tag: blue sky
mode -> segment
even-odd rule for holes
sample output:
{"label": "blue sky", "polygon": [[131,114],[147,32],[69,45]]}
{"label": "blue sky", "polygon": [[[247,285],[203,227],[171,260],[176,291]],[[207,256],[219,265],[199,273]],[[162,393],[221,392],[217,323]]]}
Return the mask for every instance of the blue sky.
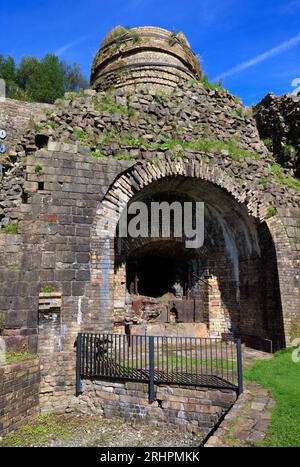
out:
{"label": "blue sky", "polygon": [[107,32],[118,24],[128,27],[151,25],[184,32],[195,52],[200,55],[203,68],[211,79],[225,76],[224,85],[233,93],[241,97],[247,106],[256,103],[270,91],[278,95],[293,91],[292,80],[300,77],[300,0],[145,0],[72,0],[27,0],[0,0],[1,29],[0,34],[0,54],[13,55],[18,61],[22,55],[35,55],[40,57],[49,52],[59,54],[60,58],[70,62],[76,61],[80,64],[85,75],[89,78],[91,63],[100,43]]}

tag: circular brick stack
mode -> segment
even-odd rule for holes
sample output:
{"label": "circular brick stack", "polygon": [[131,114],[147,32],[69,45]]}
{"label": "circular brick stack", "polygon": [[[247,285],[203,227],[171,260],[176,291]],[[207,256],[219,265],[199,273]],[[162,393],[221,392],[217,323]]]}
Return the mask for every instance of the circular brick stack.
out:
{"label": "circular brick stack", "polygon": [[201,78],[201,69],[198,59],[191,49],[186,37],[181,33],[176,33],[155,27],[144,27],[129,29],[118,26],[107,35],[102,44],[93,64],[91,78],[91,86],[97,90],[104,90],[114,87],[132,88],[148,86],[167,90],[176,87],[179,82]]}

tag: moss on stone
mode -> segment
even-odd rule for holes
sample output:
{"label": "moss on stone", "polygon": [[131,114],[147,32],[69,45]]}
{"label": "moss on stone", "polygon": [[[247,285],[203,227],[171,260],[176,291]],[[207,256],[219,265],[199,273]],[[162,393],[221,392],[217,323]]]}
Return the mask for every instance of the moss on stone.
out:
{"label": "moss on stone", "polygon": [[273,152],[273,142],[271,138],[267,138],[263,139],[263,142],[269,151],[269,152]]}
{"label": "moss on stone", "polygon": [[162,138],[163,143],[145,141],[142,137],[136,137],[128,133],[123,133],[114,131],[104,133],[102,140],[102,143],[98,145],[100,150],[103,146],[109,145],[115,142],[121,146],[129,146],[133,148],[139,148],[143,147],[154,150],[174,150],[175,146],[183,149],[175,152],[180,153],[184,156],[184,149],[191,149],[202,152],[209,152],[217,150],[222,151],[227,151],[229,157],[235,160],[248,157],[257,159],[260,157],[257,153],[240,148],[235,140],[231,139],[226,142],[214,139],[200,138],[194,141],[185,141],[178,139],[166,139]]}
{"label": "moss on stone", "polygon": [[6,363],[11,364],[30,360],[34,359],[38,357],[37,354],[27,353],[17,352],[19,353],[9,353],[11,352],[7,353],[6,352],[5,357]]}
{"label": "moss on stone", "polygon": [[36,164],[35,167],[35,172],[37,175],[41,173],[43,169],[43,166],[40,164]]}
{"label": "moss on stone", "polygon": [[100,98],[96,96],[93,97],[93,102],[95,110],[108,112],[112,114],[115,114],[126,115],[130,117],[134,116],[135,112],[134,109],[123,106],[120,106],[113,102],[110,95],[108,94],[105,96]]}
{"label": "moss on stone", "polygon": [[113,30],[107,35],[102,43],[102,47],[107,45],[111,43],[115,46],[115,50],[120,47],[120,45],[128,40],[132,40],[133,43],[138,43],[142,40],[140,35],[135,29],[131,28],[126,28],[122,26],[121,26],[119,27],[118,27]]}
{"label": "moss on stone", "polygon": [[107,156],[101,152],[96,150],[97,151],[91,151],[91,156],[97,158],[106,158]]}
{"label": "moss on stone", "polygon": [[263,186],[264,186],[264,187],[268,185],[269,181],[267,178],[261,178],[258,183]]}
{"label": "moss on stone", "polygon": [[215,89],[219,89],[219,90],[223,89],[222,84],[221,82],[217,83],[212,83],[209,79],[208,75],[203,75],[200,79],[199,81],[203,86],[206,89],[214,90]]}
{"label": "moss on stone", "polygon": [[73,131],[74,136],[85,146],[88,146],[89,144],[89,134],[83,130],[75,129]]}
{"label": "moss on stone", "polygon": [[40,293],[53,293],[57,291],[56,287],[55,287],[52,285],[43,285],[40,289]]}
{"label": "moss on stone", "polygon": [[270,205],[267,210],[267,214],[266,218],[268,219],[274,217],[278,215],[278,212],[276,208]]}
{"label": "moss on stone", "polygon": [[119,154],[114,157],[118,160],[134,160],[133,157],[128,154]]}
{"label": "moss on stone", "polygon": [[18,232],[18,223],[12,223],[7,226],[3,228],[0,229],[0,234],[17,234]]}
{"label": "moss on stone", "polygon": [[300,189],[300,180],[293,177],[287,173],[283,172],[283,168],[280,164],[276,163],[272,165],[270,169],[271,171],[275,176],[276,180],[279,184],[284,185],[288,187],[293,189],[298,190]]}
{"label": "moss on stone", "polygon": [[70,432],[70,428],[62,423],[64,417],[50,414],[46,414],[39,417],[37,421],[23,426],[15,432],[7,435],[0,442],[0,447],[10,447],[33,446],[42,446],[52,439],[65,439]]}

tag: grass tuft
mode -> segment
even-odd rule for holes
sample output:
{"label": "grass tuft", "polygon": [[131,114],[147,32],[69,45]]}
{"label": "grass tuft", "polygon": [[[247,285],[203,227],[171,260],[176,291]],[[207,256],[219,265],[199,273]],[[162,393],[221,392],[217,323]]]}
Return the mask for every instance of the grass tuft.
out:
{"label": "grass tuft", "polygon": [[0,234],[17,234],[18,232],[18,223],[12,223],[7,226],[3,228],[0,229]]}
{"label": "grass tuft", "polygon": [[101,152],[96,150],[97,151],[92,151],[91,154],[92,157],[99,158],[106,158],[107,156]]}
{"label": "grass tuft", "polygon": [[56,287],[55,287],[52,285],[45,285],[41,287],[40,292],[41,293],[53,293],[57,291]]}
{"label": "grass tuft", "polygon": [[63,424],[60,420],[63,420],[63,416],[57,416],[49,414],[46,414],[39,417],[37,421],[23,426],[14,433],[11,433],[5,436],[0,443],[0,447],[43,446],[52,439],[64,439],[69,435],[70,431],[68,427]]}
{"label": "grass tuft", "polygon": [[18,352],[20,353],[6,353],[5,356],[6,363],[11,364],[12,364],[24,361],[31,360],[37,358],[37,354],[28,353],[24,353]]}
{"label": "grass tuft", "polygon": [[281,165],[276,163],[271,166],[271,171],[275,176],[276,180],[279,184],[284,185],[288,187],[293,189],[298,190],[300,189],[300,180],[295,178],[290,175],[283,172],[283,169]]}
{"label": "grass tuft", "polygon": [[266,218],[269,219],[278,215],[278,212],[276,208],[270,205],[267,210],[267,214]]}

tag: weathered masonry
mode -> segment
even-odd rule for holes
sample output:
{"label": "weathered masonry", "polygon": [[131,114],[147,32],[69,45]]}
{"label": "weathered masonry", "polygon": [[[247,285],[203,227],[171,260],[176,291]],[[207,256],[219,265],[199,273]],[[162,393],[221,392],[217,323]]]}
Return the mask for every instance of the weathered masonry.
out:
{"label": "weathered masonry", "polygon": [[[300,243],[299,187],[290,172],[279,167],[260,139],[254,118],[240,101],[223,89],[210,86],[202,77],[201,69],[185,37],[157,28],[126,29],[119,27],[106,38],[95,60],[92,73],[92,89],[76,95],[69,94],[45,111],[39,106],[35,124],[28,128],[28,112],[34,115],[33,107],[23,106],[24,116],[4,118],[18,104],[8,101],[0,104],[0,126],[5,126],[9,151],[2,161],[3,171],[0,196],[0,219],[3,233],[0,237],[1,263],[0,331],[8,349],[38,352],[42,363],[41,408],[63,410],[79,403],[75,396],[75,341],[78,332],[125,332],[129,334],[184,335],[199,337],[239,336],[250,345],[266,349],[279,349],[289,344],[299,331],[300,315]],[[119,198],[126,202],[200,201],[205,203],[205,243],[200,249],[188,249],[176,238],[111,238],[100,235],[98,225],[114,218],[116,233],[119,219],[116,215]]]}

